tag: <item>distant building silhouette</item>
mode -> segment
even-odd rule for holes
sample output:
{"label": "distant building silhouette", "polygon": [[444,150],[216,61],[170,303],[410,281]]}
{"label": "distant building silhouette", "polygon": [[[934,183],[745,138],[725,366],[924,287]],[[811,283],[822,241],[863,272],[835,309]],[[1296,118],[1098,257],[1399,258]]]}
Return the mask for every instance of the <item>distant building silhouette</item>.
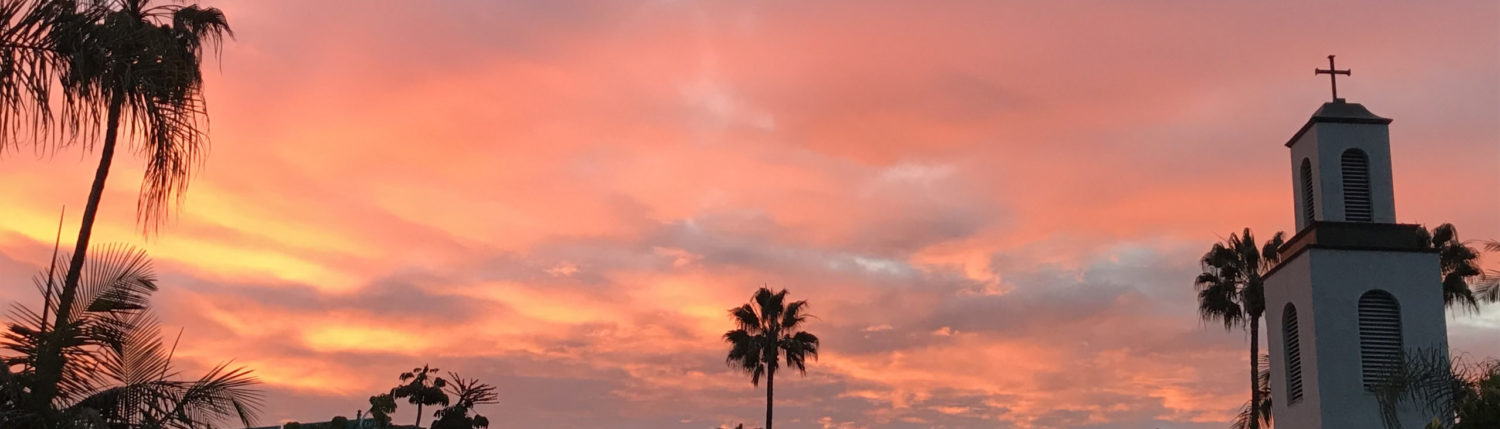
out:
{"label": "distant building silhouette", "polygon": [[[343,428],[335,428],[331,421],[311,422],[299,422],[299,429],[423,429],[412,425],[403,425],[393,424],[383,427],[377,425],[375,421],[365,418],[360,426],[361,421],[355,419],[351,419],[345,424]],[[250,429],[283,429],[285,423],[276,425],[255,427]]]}

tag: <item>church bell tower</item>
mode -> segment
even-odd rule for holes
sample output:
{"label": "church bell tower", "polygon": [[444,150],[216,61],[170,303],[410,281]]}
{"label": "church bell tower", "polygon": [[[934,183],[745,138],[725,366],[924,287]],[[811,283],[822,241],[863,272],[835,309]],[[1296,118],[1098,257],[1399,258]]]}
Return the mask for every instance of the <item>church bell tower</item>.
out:
{"label": "church bell tower", "polygon": [[[1275,424],[1280,429],[1383,428],[1377,402],[1371,390],[1400,366],[1403,353],[1416,350],[1438,351],[1446,356],[1447,340],[1438,255],[1423,242],[1422,226],[1396,223],[1388,127],[1392,120],[1375,115],[1361,105],[1338,98],[1335,85],[1333,102],[1324,103],[1285,145],[1290,149],[1297,233],[1280,249],[1281,263],[1266,274],[1265,299]],[[1402,428],[1423,428],[1434,416],[1424,414],[1417,404],[1404,404],[1399,416]],[[1317,74],[1348,75],[1350,71],[1334,69],[1331,55],[1329,68]]]}

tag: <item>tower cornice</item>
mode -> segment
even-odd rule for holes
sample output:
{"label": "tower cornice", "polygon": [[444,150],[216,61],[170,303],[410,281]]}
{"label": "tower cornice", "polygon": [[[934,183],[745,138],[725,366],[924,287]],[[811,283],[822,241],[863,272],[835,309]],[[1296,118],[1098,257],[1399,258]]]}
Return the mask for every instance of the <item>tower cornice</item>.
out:
{"label": "tower cornice", "polygon": [[1273,275],[1285,264],[1307,250],[1316,248],[1323,249],[1385,251],[1435,253],[1424,241],[1423,226],[1414,224],[1395,224],[1387,223],[1318,221],[1286,241],[1278,251],[1280,263],[1265,274],[1266,278]]}
{"label": "tower cornice", "polygon": [[1332,102],[1324,103],[1294,135],[1286,142],[1285,146],[1290,147],[1296,142],[1312,127],[1318,123],[1342,123],[1388,125],[1393,120],[1375,115],[1362,105],[1358,103],[1349,103],[1340,98]]}

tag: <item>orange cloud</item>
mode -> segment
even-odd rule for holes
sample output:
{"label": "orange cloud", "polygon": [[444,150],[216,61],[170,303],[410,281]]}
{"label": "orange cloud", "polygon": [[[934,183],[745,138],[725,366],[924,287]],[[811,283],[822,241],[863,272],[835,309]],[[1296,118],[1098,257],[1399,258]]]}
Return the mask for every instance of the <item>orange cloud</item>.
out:
{"label": "orange cloud", "polygon": [[[1457,224],[1465,238],[1499,238],[1497,99],[1473,95],[1500,92],[1500,46],[1492,35],[1497,5],[1349,7],[1340,4],[1178,5],[959,2],[936,8],[840,1],[810,4],[661,2],[594,4],[458,1],[430,5],[221,0],[239,36],[207,75],[214,147],[176,218],[158,237],[142,238],[131,221],[141,161],[122,152],[111,175],[94,240],[137,244],[150,250],[164,279],[157,301],[166,324],[185,329],[178,360],[192,368],[231,358],[256,369],[272,393],[268,419],[312,420],[352,413],[412,365],[430,363],[499,385],[503,401],[483,413],[515,427],[701,427],[759,420],[764,392],[723,363],[726,311],[764,284],[810,301],[824,352],[804,376],[777,377],[778,412],[794,427],[1221,427],[1244,399],[1244,336],[1198,322],[1190,284],[1199,254],[1214,240],[1248,225],[1263,233],[1291,228],[1290,173],[1282,143],[1326,96],[1307,69],[1332,50],[1361,70],[1340,92],[1395,120],[1392,129],[1401,220]],[[31,303],[29,276],[49,252],[59,209],[66,204],[65,247],[85,198],[96,156],[73,148],[39,159],[24,150],[0,155],[0,289],[5,299]],[[1454,347],[1494,356],[1495,315],[1451,320]]]}

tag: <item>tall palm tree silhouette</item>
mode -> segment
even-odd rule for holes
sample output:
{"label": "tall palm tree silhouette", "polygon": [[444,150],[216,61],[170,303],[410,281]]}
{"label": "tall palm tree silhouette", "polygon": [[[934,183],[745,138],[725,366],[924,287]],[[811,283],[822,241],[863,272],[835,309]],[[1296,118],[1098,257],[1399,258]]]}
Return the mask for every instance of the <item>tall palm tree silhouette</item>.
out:
{"label": "tall palm tree silhouette", "polygon": [[[1215,244],[1201,259],[1202,271],[1194,281],[1198,291],[1199,313],[1202,320],[1222,322],[1226,330],[1238,327],[1248,327],[1250,334],[1250,358],[1251,404],[1262,404],[1259,386],[1259,323],[1265,309],[1263,274],[1280,260],[1277,251],[1284,243],[1284,233],[1278,232],[1262,246],[1258,246],[1251,230],[1246,227],[1241,235],[1231,235],[1227,241]],[[1248,429],[1259,429],[1259,423],[1267,416],[1260,416],[1260,407],[1251,407],[1256,415],[1248,420]]]}
{"label": "tall palm tree silhouette", "polygon": [[[216,52],[225,36],[233,37],[224,14],[216,8],[155,4],[150,0],[106,0],[76,5],[74,1],[51,1],[78,12],[65,21],[74,23],[51,35],[55,48],[69,63],[61,77],[61,87],[75,118],[82,122],[97,121],[102,113],[105,127],[98,165],[83,216],[78,238],[60,290],[57,320],[68,320],[77,291],[78,282],[109,170],[122,134],[147,161],[137,205],[137,221],[149,232],[164,222],[171,200],[179,200],[208,145],[206,107],[203,99],[201,64],[206,48]],[[58,379],[61,368],[60,347],[50,343],[40,357],[37,368],[44,381]],[[35,396],[35,403],[49,403],[56,391],[45,382]]]}
{"label": "tall palm tree silhouette", "polygon": [[749,303],[728,310],[738,327],[726,333],[723,338],[731,346],[726,362],[751,374],[753,385],[757,385],[763,374],[767,382],[766,401],[766,429],[772,429],[774,386],[774,377],[783,359],[787,365],[798,370],[801,374],[806,375],[806,357],[818,358],[819,339],[815,335],[801,330],[803,324],[810,316],[803,311],[808,307],[806,301],[785,302],[786,290],[775,292],[763,287],[756,291]]}

